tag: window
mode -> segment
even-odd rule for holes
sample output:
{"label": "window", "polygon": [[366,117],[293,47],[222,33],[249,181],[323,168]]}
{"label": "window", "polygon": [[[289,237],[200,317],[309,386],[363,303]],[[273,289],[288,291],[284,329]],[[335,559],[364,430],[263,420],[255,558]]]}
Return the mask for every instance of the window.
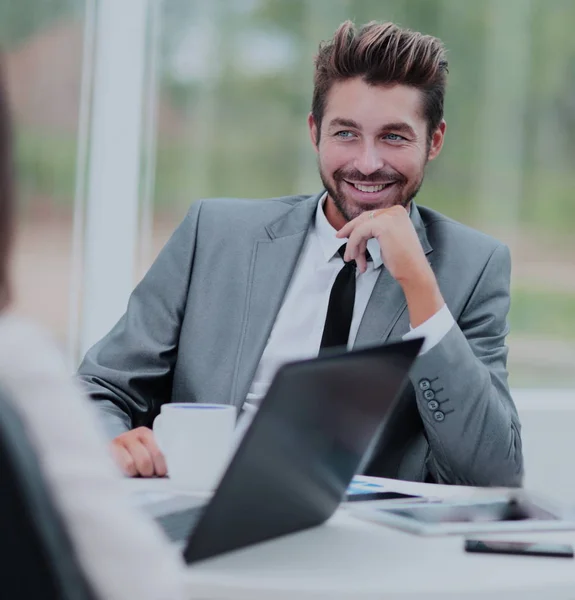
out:
{"label": "window", "polygon": [[80,102],[83,72],[84,18],[85,1],[81,0],[20,0],[0,4],[0,44],[3,50],[4,74],[14,122],[14,140],[17,174],[16,189],[18,197],[18,229],[14,252],[15,311],[33,318],[49,329],[62,347],[66,346],[71,313],[77,309],[71,302],[70,291],[72,272],[72,239],[79,129]]}

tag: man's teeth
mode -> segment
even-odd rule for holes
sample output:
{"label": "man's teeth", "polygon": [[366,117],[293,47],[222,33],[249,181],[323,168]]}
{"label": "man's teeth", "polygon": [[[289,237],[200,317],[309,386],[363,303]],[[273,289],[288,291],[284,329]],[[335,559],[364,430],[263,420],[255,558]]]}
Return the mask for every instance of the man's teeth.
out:
{"label": "man's teeth", "polygon": [[353,183],[352,185],[357,189],[360,191],[365,192],[369,192],[374,193],[378,192],[382,190],[388,186],[393,182],[388,182],[390,183],[380,185],[372,186],[362,185]]}

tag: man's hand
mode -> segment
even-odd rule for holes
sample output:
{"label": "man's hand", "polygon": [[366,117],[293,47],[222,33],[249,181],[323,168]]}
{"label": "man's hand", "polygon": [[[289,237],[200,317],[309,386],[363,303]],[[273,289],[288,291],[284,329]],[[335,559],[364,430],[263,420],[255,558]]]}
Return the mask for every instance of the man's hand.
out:
{"label": "man's hand", "polygon": [[146,427],[140,427],[117,436],[112,442],[112,453],[117,463],[124,474],[133,477],[140,476],[145,477],[164,476],[168,473],[164,457],[155,440],[152,430]]}
{"label": "man's hand", "polygon": [[348,238],[344,261],[355,260],[360,271],[365,272],[367,264],[365,256],[367,241],[371,238],[376,238],[380,244],[382,259],[386,268],[399,283],[428,278],[433,275],[407,211],[403,207],[398,205],[390,208],[364,212],[363,214],[349,222],[336,234],[338,238]]}
{"label": "man's hand", "polygon": [[365,254],[367,242],[370,238],[376,238],[379,243],[382,259],[385,267],[401,286],[405,294],[408,305],[411,326],[415,328],[423,323],[439,311],[444,304],[435,276],[426,258],[408,213],[403,206],[394,206],[389,208],[365,212],[345,225],[337,234],[337,238],[348,238],[344,261],[355,260],[360,272],[365,272],[367,265]]}

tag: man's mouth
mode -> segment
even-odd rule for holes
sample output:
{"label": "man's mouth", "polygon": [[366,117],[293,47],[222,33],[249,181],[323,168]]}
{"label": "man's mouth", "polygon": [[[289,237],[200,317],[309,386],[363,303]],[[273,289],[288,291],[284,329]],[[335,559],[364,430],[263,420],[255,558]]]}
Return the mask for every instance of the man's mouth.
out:
{"label": "man's mouth", "polygon": [[391,181],[378,184],[370,185],[356,183],[345,180],[348,184],[354,187],[358,190],[362,192],[369,193],[375,193],[379,192],[396,183],[395,181]]}

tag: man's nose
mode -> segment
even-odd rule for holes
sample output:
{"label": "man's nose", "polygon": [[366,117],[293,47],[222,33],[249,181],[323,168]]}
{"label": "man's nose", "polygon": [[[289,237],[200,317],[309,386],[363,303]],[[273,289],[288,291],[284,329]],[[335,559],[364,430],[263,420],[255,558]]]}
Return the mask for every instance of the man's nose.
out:
{"label": "man's nose", "polygon": [[383,168],[384,164],[384,160],[376,146],[372,144],[365,144],[362,148],[360,153],[356,158],[354,167],[363,174],[367,176]]}

